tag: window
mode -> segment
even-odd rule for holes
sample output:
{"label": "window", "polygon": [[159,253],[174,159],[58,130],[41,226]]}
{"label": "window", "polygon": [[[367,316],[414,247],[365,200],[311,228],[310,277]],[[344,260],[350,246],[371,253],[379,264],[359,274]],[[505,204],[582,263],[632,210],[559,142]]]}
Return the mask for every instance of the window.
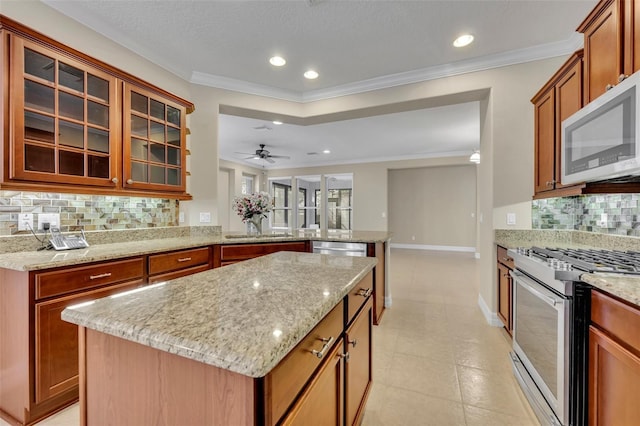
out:
{"label": "window", "polygon": [[246,195],[254,192],[254,176],[248,175],[243,175],[241,185],[242,185],[241,189],[241,193]]}
{"label": "window", "polygon": [[295,225],[292,220],[292,208],[291,187],[291,179],[279,179],[276,181],[272,181],[271,184],[274,206],[272,216],[272,228],[283,228],[294,227]]}
{"label": "window", "polygon": [[296,180],[298,188],[298,222],[297,224],[299,228],[312,228],[319,227],[320,223],[317,212],[319,211],[316,206],[316,190],[320,189],[321,175],[315,176],[306,176],[296,177]]}

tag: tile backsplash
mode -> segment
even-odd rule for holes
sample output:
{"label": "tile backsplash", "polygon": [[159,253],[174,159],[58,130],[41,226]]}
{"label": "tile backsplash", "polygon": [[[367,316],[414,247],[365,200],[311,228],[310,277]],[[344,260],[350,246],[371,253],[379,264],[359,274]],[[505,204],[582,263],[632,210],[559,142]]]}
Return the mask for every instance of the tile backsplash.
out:
{"label": "tile backsplash", "polygon": [[640,237],[640,210],[639,206],[640,194],[595,194],[580,196],[534,200],[532,206],[532,229],[576,230],[599,233]]}
{"label": "tile backsplash", "polygon": [[18,231],[18,217],[20,213],[33,213],[33,228],[37,229],[38,215],[44,213],[60,213],[60,225],[61,231],[78,231],[111,230],[178,226],[179,208],[179,201],[174,199],[139,197],[71,194],[56,193],[9,191],[0,191],[0,236],[13,235],[29,231]]}

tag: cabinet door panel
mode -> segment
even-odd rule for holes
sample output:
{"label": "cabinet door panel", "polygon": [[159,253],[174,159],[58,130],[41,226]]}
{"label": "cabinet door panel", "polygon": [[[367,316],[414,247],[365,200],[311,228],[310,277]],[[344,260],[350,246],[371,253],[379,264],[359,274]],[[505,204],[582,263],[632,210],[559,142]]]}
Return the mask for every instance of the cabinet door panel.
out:
{"label": "cabinet door panel", "polygon": [[562,149],[562,122],[576,112],[582,108],[583,104],[582,91],[583,93],[583,80],[582,75],[583,63],[579,59],[566,73],[555,86],[555,111],[556,117],[555,154],[555,172],[556,188],[561,187],[561,170],[563,156]]}
{"label": "cabinet door panel", "polygon": [[585,80],[584,85],[585,103],[591,102],[606,91],[607,84],[615,85],[618,81],[618,77],[623,71],[623,27],[621,19],[622,11],[620,10],[621,0],[612,0],[597,17],[585,27],[579,29],[584,35],[585,67]]}
{"label": "cabinet door panel", "polygon": [[555,171],[555,95],[552,87],[543,97],[536,102],[535,107],[535,163],[534,178],[535,180],[534,189],[536,193],[542,192],[554,189]]}
{"label": "cabinet door panel", "polygon": [[333,350],[329,353],[325,362],[289,413],[283,420],[282,425],[296,425],[305,426],[309,425],[338,426],[343,425],[342,396],[343,381],[342,370],[342,353],[343,343],[341,339]]}
{"label": "cabinet door panel", "polygon": [[99,290],[79,294],[36,304],[35,309],[35,373],[36,403],[40,403],[61,393],[78,386],[78,326],[62,320],[60,316],[62,311],[68,306],[90,300],[99,298],[140,285],[143,280],[138,280]]}
{"label": "cabinet door panel", "polygon": [[511,333],[512,326],[511,321],[512,316],[511,311],[512,301],[511,303],[512,285],[511,278],[509,274],[509,269],[505,266],[501,264],[498,264],[498,310],[497,314],[507,330]]}
{"label": "cabinet door panel", "polygon": [[345,350],[349,355],[345,363],[345,402],[346,424],[351,425],[358,424],[364,412],[366,401],[372,382],[372,327],[373,301],[371,297],[346,334]]}
{"label": "cabinet door panel", "polygon": [[[100,186],[113,188],[116,184],[111,180],[118,175],[116,160],[119,130],[114,127],[119,124],[116,101],[117,79],[87,64],[25,39],[11,35],[11,84],[12,94],[10,108],[15,119],[12,124],[14,136],[11,140],[9,178],[22,181]],[[90,152],[101,152],[97,157]]]}
{"label": "cabinet door panel", "polygon": [[589,422],[590,426],[603,425],[635,425],[640,424],[640,405],[637,400],[640,390],[640,358],[617,343],[595,327],[591,326],[589,332],[589,345],[590,349],[589,362]]}

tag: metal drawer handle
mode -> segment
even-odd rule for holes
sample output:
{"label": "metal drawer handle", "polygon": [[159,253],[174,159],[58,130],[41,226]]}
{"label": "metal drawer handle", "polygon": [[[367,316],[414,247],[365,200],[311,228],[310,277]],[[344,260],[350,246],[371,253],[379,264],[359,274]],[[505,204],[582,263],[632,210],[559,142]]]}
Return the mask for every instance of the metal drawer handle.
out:
{"label": "metal drawer handle", "polygon": [[183,258],[179,258],[177,261],[179,262],[183,262],[190,261],[193,259],[190,257],[187,257]]}
{"label": "metal drawer handle", "polygon": [[320,340],[324,342],[322,349],[320,351],[314,350],[312,350],[312,353],[318,358],[323,358],[326,353],[333,343],[334,341],[334,337],[332,336],[327,339],[328,338],[321,338]]}
{"label": "metal drawer handle", "polygon": [[355,340],[349,341],[348,340],[347,344],[352,344],[354,348],[356,347],[357,343],[357,339],[353,339]]}
{"label": "metal drawer handle", "polygon": [[371,288],[365,289],[362,288],[358,290],[357,295],[362,296],[365,298],[366,298],[370,296],[372,292],[372,290]]}
{"label": "metal drawer handle", "polygon": [[109,277],[112,275],[110,272],[106,272],[108,273],[104,273],[96,275],[92,275],[89,277],[91,281],[92,280]]}

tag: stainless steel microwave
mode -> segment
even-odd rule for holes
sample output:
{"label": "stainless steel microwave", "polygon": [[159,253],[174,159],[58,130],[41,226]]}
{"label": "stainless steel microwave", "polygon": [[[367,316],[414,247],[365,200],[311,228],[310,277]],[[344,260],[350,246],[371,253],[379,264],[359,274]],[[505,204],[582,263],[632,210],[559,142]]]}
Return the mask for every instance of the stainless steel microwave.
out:
{"label": "stainless steel microwave", "polygon": [[640,72],[636,72],[562,122],[561,147],[562,158],[561,171],[561,183],[566,184],[603,180],[630,175],[640,174],[640,92]]}

